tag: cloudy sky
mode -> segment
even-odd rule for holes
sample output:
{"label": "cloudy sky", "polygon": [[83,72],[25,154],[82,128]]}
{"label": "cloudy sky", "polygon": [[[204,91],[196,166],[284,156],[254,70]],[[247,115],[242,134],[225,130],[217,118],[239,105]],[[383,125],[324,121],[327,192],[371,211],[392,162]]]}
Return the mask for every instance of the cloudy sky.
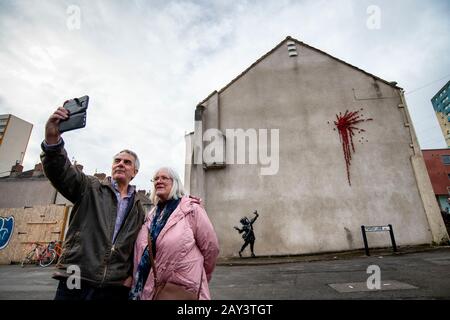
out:
{"label": "cloudy sky", "polygon": [[411,0],[381,1],[347,0],[326,1],[276,0],[241,1],[223,0],[199,1],[113,1],[0,0],[0,114],[11,113],[34,125],[24,162],[25,170],[32,169],[38,161],[45,122],[51,113],[67,99],[87,95],[91,97],[86,128],[64,134],[69,157],[83,164],[87,173],[102,172],[109,173],[113,153],[124,148],[130,148],[140,155],[142,167],[134,182],[141,189],[149,190],[152,171],[163,165],[173,166],[183,177],[185,149],[184,134],[194,129],[194,107],[213,91],[219,89],[289,35],[323,51],[389,81],[396,81],[406,92],[407,102],[422,149],[446,147],[430,102],[431,97],[450,79],[450,0]]}

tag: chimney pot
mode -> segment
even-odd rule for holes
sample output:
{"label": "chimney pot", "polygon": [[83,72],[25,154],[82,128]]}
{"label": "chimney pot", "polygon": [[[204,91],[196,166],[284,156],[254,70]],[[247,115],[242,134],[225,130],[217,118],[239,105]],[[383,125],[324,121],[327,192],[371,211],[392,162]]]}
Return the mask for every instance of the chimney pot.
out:
{"label": "chimney pot", "polygon": [[14,177],[18,175],[23,172],[23,166],[21,164],[17,163],[13,166],[12,166],[10,174],[11,177]]}
{"label": "chimney pot", "polygon": [[32,175],[33,177],[37,176],[41,176],[44,175],[43,170],[43,168],[42,163],[37,163],[39,164],[36,164]]}
{"label": "chimney pot", "polygon": [[106,174],[104,173],[95,173],[94,176],[96,177],[101,181],[105,179],[106,178]]}

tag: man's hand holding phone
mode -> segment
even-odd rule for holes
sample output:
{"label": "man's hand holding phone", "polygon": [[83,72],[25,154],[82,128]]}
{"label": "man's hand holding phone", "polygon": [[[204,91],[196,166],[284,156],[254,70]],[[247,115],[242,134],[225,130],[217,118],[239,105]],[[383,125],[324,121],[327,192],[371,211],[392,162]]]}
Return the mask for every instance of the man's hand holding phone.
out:
{"label": "man's hand holding phone", "polygon": [[47,144],[55,144],[59,141],[61,134],[66,131],[73,130],[85,127],[86,123],[86,115],[89,99],[88,95],[82,97],[68,100],[64,103],[63,107],[59,107],[50,117],[47,122],[46,126],[45,135],[45,140]]}
{"label": "man's hand holding phone", "polygon": [[46,124],[45,131],[45,140],[48,145],[57,144],[60,138],[60,136],[59,125],[60,121],[65,120],[69,118],[69,111],[66,109],[62,107],[58,107],[58,109],[51,115]]}
{"label": "man's hand holding phone", "polygon": [[59,128],[60,133],[85,127],[86,124],[87,110],[89,99],[87,95],[82,97],[69,100],[64,103],[63,107],[69,111],[69,119],[60,121]]}

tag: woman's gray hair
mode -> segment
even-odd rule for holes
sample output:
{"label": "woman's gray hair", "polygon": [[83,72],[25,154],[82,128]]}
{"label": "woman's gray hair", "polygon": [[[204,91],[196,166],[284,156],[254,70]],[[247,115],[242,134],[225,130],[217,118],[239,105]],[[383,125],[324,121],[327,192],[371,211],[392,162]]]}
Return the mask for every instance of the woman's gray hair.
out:
{"label": "woman's gray hair", "polygon": [[122,153],[126,153],[129,154],[134,157],[135,161],[135,168],[138,172],[140,166],[140,162],[138,157],[136,153],[130,150],[126,149],[123,150],[119,152],[115,155],[114,154],[113,160],[115,160],[118,155]]}
{"label": "woman's gray hair", "polygon": [[[172,178],[172,187],[168,197],[168,200],[173,199],[179,199],[186,194],[185,193],[184,187],[178,174],[173,168],[167,167],[162,167],[155,171],[153,178],[155,177],[158,172],[163,170],[167,172],[170,178]],[[155,205],[159,202],[159,198],[156,194],[155,189],[153,184],[153,189],[152,193],[151,198],[152,203]]]}

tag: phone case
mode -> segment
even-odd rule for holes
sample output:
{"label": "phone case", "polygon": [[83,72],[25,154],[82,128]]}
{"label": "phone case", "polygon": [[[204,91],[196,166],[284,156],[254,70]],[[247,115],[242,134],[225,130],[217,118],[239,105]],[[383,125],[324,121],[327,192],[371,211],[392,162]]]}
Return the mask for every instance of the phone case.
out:
{"label": "phone case", "polygon": [[88,105],[89,101],[89,96],[82,96],[84,97],[76,98],[72,99],[64,103],[63,107],[69,111],[69,119],[59,122],[59,129],[60,133],[85,127],[86,126],[87,110]]}
{"label": "phone case", "polygon": [[70,116],[67,120],[60,122],[59,127],[59,129],[60,133],[85,127],[86,125],[86,120],[87,116],[86,112],[82,112],[80,113],[74,114]]}
{"label": "phone case", "polygon": [[64,104],[63,107],[69,111],[69,115],[80,113],[86,111],[88,106],[89,101],[89,97],[87,96],[83,96],[83,97],[71,99]]}

